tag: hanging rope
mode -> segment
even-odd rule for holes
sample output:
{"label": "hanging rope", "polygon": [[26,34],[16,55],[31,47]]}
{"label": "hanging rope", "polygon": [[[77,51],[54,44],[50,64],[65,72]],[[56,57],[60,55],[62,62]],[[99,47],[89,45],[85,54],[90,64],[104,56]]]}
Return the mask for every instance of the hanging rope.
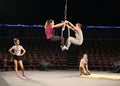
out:
{"label": "hanging rope", "polygon": [[[68,4],[67,0],[66,0],[65,9],[65,21],[67,18],[67,2]],[[70,29],[68,27],[68,37],[70,37]]]}
{"label": "hanging rope", "polygon": [[[67,18],[67,0],[65,1],[65,5],[64,16],[64,20],[68,19]],[[65,24],[64,24],[61,31],[61,37],[63,37],[63,32],[65,29]],[[68,37],[70,37],[70,29],[68,27]]]}

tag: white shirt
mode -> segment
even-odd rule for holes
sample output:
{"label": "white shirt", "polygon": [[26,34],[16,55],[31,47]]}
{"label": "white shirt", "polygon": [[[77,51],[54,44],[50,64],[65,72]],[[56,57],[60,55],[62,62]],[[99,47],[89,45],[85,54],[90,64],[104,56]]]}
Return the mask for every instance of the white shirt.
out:
{"label": "white shirt", "polygon": [[11,48],[14,49],[14,54],[18,56],[21,56],[21,50],[24,48],[20,45],[17,46],[15,45]]}

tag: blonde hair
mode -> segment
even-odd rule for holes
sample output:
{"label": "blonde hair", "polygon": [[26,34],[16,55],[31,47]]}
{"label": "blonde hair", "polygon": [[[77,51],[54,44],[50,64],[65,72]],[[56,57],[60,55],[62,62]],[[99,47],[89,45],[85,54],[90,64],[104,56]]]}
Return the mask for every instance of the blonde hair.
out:
{"label": "blonde hair", "polygon": [[82,27],[83,25],[79,23],[75,23],[78,24],[79,27]]}
{"label": "blonde hair", "polygon": [[47,26],[51,24],[54,20],[52,19],[48,19],[50,20],[46,20],[44,28],[46,29]]}

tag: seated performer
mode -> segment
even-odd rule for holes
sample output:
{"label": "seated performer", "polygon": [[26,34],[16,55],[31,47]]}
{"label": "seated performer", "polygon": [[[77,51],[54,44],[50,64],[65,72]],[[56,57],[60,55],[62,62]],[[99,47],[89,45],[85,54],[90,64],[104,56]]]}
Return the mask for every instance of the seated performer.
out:
{"label": "seated performer", "polygon": [[63,26],[64,24],[68,22],[69,21],[65,21],[61,23],[55,24],[54,25],[54,20],[50,19],[46,21],[45,26],[45,33],[48,40],[55,41],[61,41],[61,45],[63,50],[64,42],[64,37],[59,36],[55,36],[53,33],[54,28]]}
{"label": "seated performer", "polygon": [[88,69],[88,55],[87,54],[83,54],[83,56],[81,60],[80,61],[79,67],[80,75],[90,75],[90,73]]}
{"label": "seated performer", "polygon": [[76,23],[75,27],[71,22],[67,22],[69,23],[65,25],[69,28],[67,29],[71,29],[75,32],[75,36],[77,37],[73,38],[75,37],[68,37],[67,41],[66,46],[63,47],[63,50],[68,50],[71,44],[72,43],[76,45],[81,45],[83,42],[83,34],[81,29],[82,25],[83,24],[77,23]]}

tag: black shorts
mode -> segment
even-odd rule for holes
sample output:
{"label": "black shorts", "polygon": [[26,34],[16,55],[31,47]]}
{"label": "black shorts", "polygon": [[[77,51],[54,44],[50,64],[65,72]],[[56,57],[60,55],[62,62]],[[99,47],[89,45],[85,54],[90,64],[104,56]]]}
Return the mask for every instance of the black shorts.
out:
{"label": "black shorts", "polygon": [[18,61],[22,60],[22,56],[20,56],[14,55],[13,58],[13,60],[17,60]]}

